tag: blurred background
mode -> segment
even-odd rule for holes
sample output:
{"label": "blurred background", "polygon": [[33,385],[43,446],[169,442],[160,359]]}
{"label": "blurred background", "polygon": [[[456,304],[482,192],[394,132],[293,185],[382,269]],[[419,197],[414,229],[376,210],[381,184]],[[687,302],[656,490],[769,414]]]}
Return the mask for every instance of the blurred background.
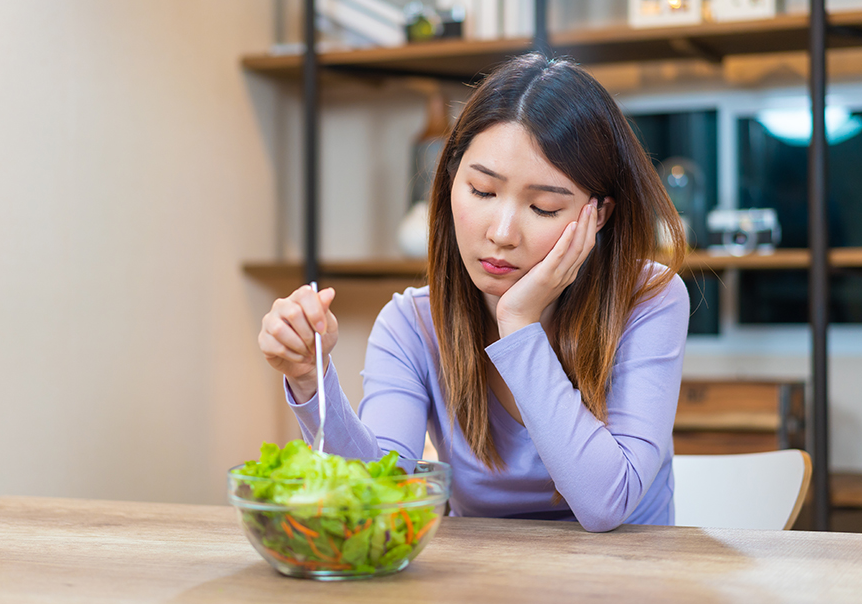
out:
{"label": "blurred background", "polygon": [[[297,78],[275,79],[240,64],[249,55],[291,56],[302,52],[302,1],[293,0],[81,0],[45,3],[5,0],[0,5],[0,364],[0,494],[224,504],[226,469],[256,456],[262,440],[283,443],[299,434],[285,403],[280,380],[263,359],[256,342],[261,318],[296,279],[260,279],[242,268],[252,262],[301,262],[304,242],[301,84]],[[777,247],[805,248],[805,148],[763,116],[764,110],[805,108],[807,72],[804,52],[750,56],[586,65],[620,102],[665,177],[681,164],[692,184],[676,198],[700,249],[707,246],[707,215],[711,210],[768,207],[776,211],[783,232]],[[336,75],[324,80],[320,102],[320,253],[322,261],[401,261],[413,253],[398,235],[406,215],[420,198],[416,154],[456,117],[471,89],[456,81],[432,82],[424,78],[365,79]],[[810,372],[805,272],[732,270],[688,278],[694,313],[684,369],[688,378],[808,381]],[[396,26],[364,28],[338,10],[382,3],[320,1],[320,50],[421,43],[421,18],[458,21],[457,38],[476,41],[532,36],[531,3],[453,2],[424,3],[387,2]],[[830,343],[831,465],[836,470],[862,473],[862,289],[858,268],[837,275]],[[862,55],[857,47],[830,53],[831,103],[845,108],[849,135],[831,141],[832,243],[850,248],[862,246],[861,137],[852,127],[862,111]],[[365,343],[373,318],[392,294],[417,281],[393,276],[372,280],[333,279],[342,337],[333,356],[349,398],[359,404]],[[551,34],[674,25],[639,22],[630,2],[549,2]],[[805,4],[788,2],[765,19],[804,11]],[[697,22],[715,18],[698,2]]]}

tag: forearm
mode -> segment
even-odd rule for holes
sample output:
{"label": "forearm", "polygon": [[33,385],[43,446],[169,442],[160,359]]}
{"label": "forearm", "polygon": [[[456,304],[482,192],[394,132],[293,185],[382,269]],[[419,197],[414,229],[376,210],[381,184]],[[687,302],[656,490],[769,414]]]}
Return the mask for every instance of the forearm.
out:
{"label": "forearm", "polygon": [[619,344],[607,399],[607,425],[595,418],[583,404],[580,391],[573,387],[539,323],[529,326],[488,347],[488,354],[510,389],[532,440],[555,485],[584,527],[594,531],[610,530],[626,520],[638,506],[653,483],[663,464],[668,463],[672,442],[672,431],[681,374],[688,313],[687,295],[680,281],[665,298],[646,305],[631,321]]}
{"label": "forearm", "polygon": [[[287,391],[292,397],[293,402],[298,405],[308,402],[317,393],[318,385],[316,370],[306,375],[297,377],[285,376],[285,382]],[[323,363],[324,375],[328,369],[330,359],[328,354]]]}
{"label": "forearm", "polygon": [[[555,485],[582,524],[589,530],[600,531],[615,528],[634,510],[644,491],[643,484],[620,444],[605,426],[589,412],[582,402],[580,393],[569,381],[539,324],[534,324],[489,347],[489,354],[506,382],[517,404],[523,421],[539,454]],[[526,362],[530,379],[522,379]]]}
{"label": "forearm", "polygon": [[[325,451],[350,458],[371,459],[379,457],[382,453],[375,436],[369,428],[362,423],[350,405],[340,386],[335,365],[331,362],[324,375],[324,384],[327,408],[325,431]],[[297,418],[303,438],[307,442],[312,442],[319,425],[319,399],[317,391],[305,403],[298,403],[285,378],[285,392],[288,403]]]}

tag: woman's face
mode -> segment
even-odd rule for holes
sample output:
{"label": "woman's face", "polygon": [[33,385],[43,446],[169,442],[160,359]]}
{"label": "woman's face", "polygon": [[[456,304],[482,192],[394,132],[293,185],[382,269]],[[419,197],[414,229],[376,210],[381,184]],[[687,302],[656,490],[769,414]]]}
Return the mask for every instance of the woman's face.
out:
{"label": "woman's face", "polygon": [[462,158],[453,182],[451,200],[456,237],[461,257],[473,282],[489,301],[499,298],[534,266],[546,257],[569,223],[577,219],[582,208],[590,199],[589,195],[550,163],[544,156],[526,129],[515,123],[502,123],[493,126],[475,136]]}

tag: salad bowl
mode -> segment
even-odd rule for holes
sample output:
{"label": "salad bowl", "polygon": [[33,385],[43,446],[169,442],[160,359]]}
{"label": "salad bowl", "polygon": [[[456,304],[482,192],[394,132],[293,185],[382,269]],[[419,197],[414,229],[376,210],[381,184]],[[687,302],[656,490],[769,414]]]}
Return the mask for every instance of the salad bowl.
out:
{"label": "salad bowl", "polygon": [[271,566],[284,575],[322,580],[360,579],[394,573],[404,569],[422,550],[435,535],[451,491],[451,468],[443,462],[404,459],[393,451],[381,459],[365,462],[311,451],[303,441],[294,441],[281,448],[265,443],[261,450],[261,460],[230,468],[228,475],[228,499],[237,510],[241,527],[252,545]]}

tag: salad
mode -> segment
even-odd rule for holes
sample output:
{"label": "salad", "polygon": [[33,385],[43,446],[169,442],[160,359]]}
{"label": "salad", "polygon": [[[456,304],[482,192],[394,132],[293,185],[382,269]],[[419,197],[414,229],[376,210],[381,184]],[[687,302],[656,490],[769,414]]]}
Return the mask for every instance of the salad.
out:
{"label": "salad", "polygon": [[399,570],[419,551],[435,532],[446,496],[434,482],[421,474],[409,474],[397,464],[400,455],[393,450],[378,461],[364,462],[313,451],[301,440],[293,440],[280,449],[276,444],[263,443],[259,460],[248,462],[231,470],[232,500],[241,510],[243,525],[251,541],[264,557],[270,557],[298,571],[338,571],[344,574],[375,574],[389,570]]}

